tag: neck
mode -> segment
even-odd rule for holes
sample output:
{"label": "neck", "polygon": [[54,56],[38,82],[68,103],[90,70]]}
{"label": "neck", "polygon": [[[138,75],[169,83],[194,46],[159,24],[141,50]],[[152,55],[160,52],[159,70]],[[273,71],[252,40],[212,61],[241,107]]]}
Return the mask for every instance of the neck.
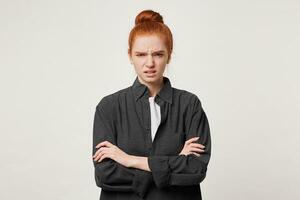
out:
{"label": "neck", "polygon": [[150,94],[148,95],[152,97],[157,95],[162,87],[164,83],[163,82],[163,77],[162,77],[157,81],[152,83],[152,82],[150,83],[144,82],[139,79],[140,81],[141,82],[147,86],[150,93]]}

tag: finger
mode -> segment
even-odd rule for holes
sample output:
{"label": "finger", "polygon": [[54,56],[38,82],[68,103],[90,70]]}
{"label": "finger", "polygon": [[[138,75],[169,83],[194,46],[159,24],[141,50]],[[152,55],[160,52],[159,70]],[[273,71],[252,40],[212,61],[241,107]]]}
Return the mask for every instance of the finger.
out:
{"label": "finger", "polygon": [[189,145],[192,147],[196,147],[204,149],[206,147],[204,145],[197,143],[190,143]]}
{"label": "finger", "polygon": [[100,162],[104,160],[106,158],[110,158],[110,157],[108,153],[107,153],[103,154],[103,155],[98,162]]}
{"label": "finger", "polygon": [[187,146],[196,148],[205,149],[205,146],[202,145],[197,143],[192,143]]}
{"label": "finger", "polygon": [[198,148],[190,148],[190,151],[197,152],[204,152],[205,150]]}
{"label": "finger", "polygon": [[99,152],[97,156],[96,156],[94,160],[96,160],[100,159],[103,154],[106,153],[108,148],[106,147],[101,147],[99,150]]}
{"label": "finger", "polygon": [[104,141],[100,143],[99,143],[94,147],[96,148],[100,148],[101,146],[105,146],[105,143],[108,141]]}
{"label": "finger", "polygon": [[193,142],[198,140],[200,138],[198,137],[194,137],[186,141],[186,144],[189,144]]}
{"label": "finger", "polygon": [[94,158],[96,158],[99,154],[100,152],[101,154],[101,150],[102,152],[104,148],[108,148],[106,147],[100,147],[95,153],[93,157]]}
{"label": "finger", "polygon": [[95,148],[99,148],[105,141],[98,143],[95,147]]}
{"label": "finger", "polygon": [[98,148],[102,146],[112,147],[114,145],[108,141],[104,141],[102,142],[95,146],[97,147],[94,148]]}
{"label": "finger", "polygon": [[100,159],[104,152],[102,151],[100,151],[94,159],[94,161],[96,161]]}
{"label": "finger", "polygon": [[98,149],[93,156],[93,158],[97,157],[97,155],[101,152],[100,149]]}
{"label": "finger", "polygon": [[94,158],[97,156],[97,152],[91,157]]}
{"label": "finger", "polygon": [[106,155],[107,154],[103,153],[97,162],[101,162],[106,156]]}
{"label": "finger", "polygon": [[93,156],[94,159],[101,151],[101,148],[99,148],[95,153]]}
{"label": "finger", "polygon": [[193,152],[192,154],[196,155],[196,156],[200,157],[201,155]]}

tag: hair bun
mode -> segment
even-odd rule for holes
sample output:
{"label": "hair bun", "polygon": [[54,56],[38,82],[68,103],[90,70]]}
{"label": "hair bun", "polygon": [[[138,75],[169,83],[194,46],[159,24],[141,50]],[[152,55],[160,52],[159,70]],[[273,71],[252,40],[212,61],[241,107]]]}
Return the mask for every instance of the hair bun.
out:
{"label": "hair bun", "polygon": [[163,21],[163,17],[158,13],[152,10],[145,10],[141,12],[136,16],[135,21],[135,25],[136,25],[147,22],[157,22],[164,23]]}

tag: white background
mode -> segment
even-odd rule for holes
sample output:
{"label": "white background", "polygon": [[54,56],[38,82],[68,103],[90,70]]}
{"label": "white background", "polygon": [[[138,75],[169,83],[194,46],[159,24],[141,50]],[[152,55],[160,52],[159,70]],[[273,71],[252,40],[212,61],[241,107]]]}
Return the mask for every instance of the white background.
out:
{"label": "white background", "polygon": [[135,72],[127,57],[128,37],[136,15],[144,9],[152,9],[160,13],[173,33],[174,41],[174,53],[165,75],[170,78],[172,86],[195,93],[200,99],[210,121],[212,140],[212,154],[206,178],[201,184],[203,199],[209,200],[232,199],[241,200],[264,199],[300,199],[299,125],[300,101],[299,89],[300,15],[300,1],[278,0],[177,1],[127,1],[31,0],[0,0],[0,58],[1,130],[0,199],[7,200],[27,199],[46,200],[66,200],[99,199],[100,189],[95,184],[92,158],[92,127],[95,108],[102,97],[131,85],[135,77]]}

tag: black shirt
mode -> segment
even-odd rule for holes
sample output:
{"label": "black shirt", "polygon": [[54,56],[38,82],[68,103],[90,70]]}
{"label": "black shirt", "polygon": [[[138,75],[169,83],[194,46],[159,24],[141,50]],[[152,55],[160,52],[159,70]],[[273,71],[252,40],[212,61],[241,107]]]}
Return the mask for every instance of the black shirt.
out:
{"label": "black shirt", "polygon": [[[146,85],[142,84],[137,77],[131,86],[104,97],[100,101],[96,108],[94,117],[93,136],[93,156],[97,150],[94,146],[106,140],[117,146],[129,155],[148,157],[148,162],[151,172],[134,168],[128,168],[120,164],[109,158],[106,158],[100,162],[94,161],[96,185],[101,188],[100,200],[138,200],[142,199],[153,200],[187,200],[201,199],[201,193],[200,184],[206,176],[207,168],[210,159],[211,151],[211,141],[209,124],[206,114],[198,97],[194,94],[190,92],[172,87],[170,81],[167,77],[163,77],[164,84],[154,99],[161,109],[161,122],[158,128],[153,143],[151,137],[151,117],[149,101],[149,91]],[[193,154],[187,155],[178,155],[181,151],[186,140],[198,136],[200,137],[197,142],[205,146],[205,151],[199,157]]]}

